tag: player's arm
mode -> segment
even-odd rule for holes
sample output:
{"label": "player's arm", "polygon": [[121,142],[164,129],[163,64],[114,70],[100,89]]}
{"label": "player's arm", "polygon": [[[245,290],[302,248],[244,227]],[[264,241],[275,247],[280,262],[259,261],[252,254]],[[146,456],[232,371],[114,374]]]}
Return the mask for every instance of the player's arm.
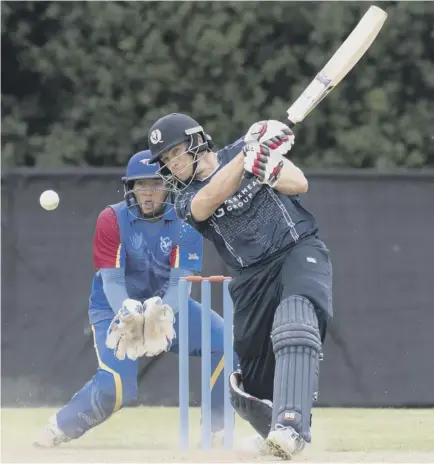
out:
{"label": "player's arm", "polygon": [[246,135],[246,140],[252,143],[244,149],[244,166],[246,170],[259,178],[260,182],[266,184],[282,193],[289,195],[294,195],[307,192],[308,187],[308,183],[302,171],[289,160],[283,157],[291,150],[294,143],[294,134],[288,126],[276,120],[268,120],[253,124]]}
{"label": "player's arm", "polygon": [[201,188],[191,201],[191,213],[192,219],[196,222],[202,222],[209,218],[217,209],[223,203],[237,191],[243,176],[244,168],[244,155],[242,151],[237,155],[226,165],[218,172],[214,175],[210,182],[205,187]]}
{"label": "player's arm", "polygon": [[308,189],[308,182],[302,170],[289,160],[285,158],[283,160],[283,165],[281,169],[280,174],[273,188],[284,194],[290,195],[294,195],[302,193],[306,193]]}
{"label": "player's arm", "polygon": [[93,250],[94,264],[95,268],[99,268],[103,283],[103,289],[112,310],[115,314],[121,308],[124,301],[129,298],[127,293],[125,281],[125,252],[121,244],[119,228],[115,212],[110,208],[106,208],[100,214],[98,218],[94,237]]}

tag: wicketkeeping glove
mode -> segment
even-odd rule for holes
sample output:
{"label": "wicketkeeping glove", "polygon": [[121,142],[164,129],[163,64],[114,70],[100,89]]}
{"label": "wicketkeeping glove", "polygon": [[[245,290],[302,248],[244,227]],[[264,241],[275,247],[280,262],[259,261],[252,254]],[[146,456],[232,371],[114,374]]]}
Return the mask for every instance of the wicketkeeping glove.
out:
{"label": "wicketkeeping glove", "polygon": [[144,354],[147,356],[154,356],[168,350],[171,346],[172,341],[176,334],[174,328],[175,317],[172,309],[168,304],[163,304],[161,298],[155,297],[147,300],[143,303],[145,319],[144,330]]}
{"label": "wicketkeeping glove", "polygon": [[133,299],[126,299],[123,303],[122,307],[113,319],[107,332],[106,343],[107,347],[114,350],[114,353],[117,359],[124,360],[126,356],[131,359],[136,359],[144,354],[143,348],[144,342],[144,324],[145,320],[143,306],[141,302]]}
{"label": "wicketkeeping glove", "polygon": [[114,350],[115,357],[120,360],[127,358],[134,360],[142,356],[154,356],[168,350],[175,335],[174,324],[174,315],[170,306],[162,303],[161,297],[154,297],[145,301],[143,304],[139,301],[130,299],[126,299],[123,303],[122,307],[112,321],[107,332],[106,343],[107,347]]}

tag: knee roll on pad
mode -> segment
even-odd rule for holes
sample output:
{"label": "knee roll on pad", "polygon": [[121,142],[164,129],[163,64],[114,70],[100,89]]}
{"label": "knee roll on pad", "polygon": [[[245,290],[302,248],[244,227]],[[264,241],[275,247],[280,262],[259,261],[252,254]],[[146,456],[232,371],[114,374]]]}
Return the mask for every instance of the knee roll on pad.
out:
{"label": "knee roll on pad", "polygon": [[242,376],[240,371],[235,371],[230,375],[229,380],[230,401],[234,409],[240,417],[250,423],[255,430],[261,437],[265,439],[269,433],[272,420],[272,405],[270,401],[266,400],[261,400],[245,392],[242,385]]}
{"label": "knee roll on pad", "polygon": [[301,346],[310,348],[319,353],[321,352],[321,342],[318,324],[318,320],[313,306],[311,302],[305,298],[300,296],[294,296],[284,300],[278,307],[275,314],[272,331],[272,337],[273,349],[275,353],[290,346]]}
{"label": "knee roll on pad", "polygon": [[322,345],[316,312],[311,302],[302,296],[292,296],[282,301],[276,310],[272,330],[271,337],[276,360],[273,399],[274,406],[272,426],[278,423],[292,426],[306,441],[310,442],[310,417],[314,395],[318,385],[318,373],[319,359]]}

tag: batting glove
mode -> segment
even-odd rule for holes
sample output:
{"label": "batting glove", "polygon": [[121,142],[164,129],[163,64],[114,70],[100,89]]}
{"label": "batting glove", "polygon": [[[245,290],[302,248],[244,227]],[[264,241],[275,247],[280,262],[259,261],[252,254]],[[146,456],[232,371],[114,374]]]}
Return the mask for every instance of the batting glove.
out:
{"label": "batting glove", "polygon": [[244,139],[247,145],[244,148],[244,169],[258,178],[261,183],[274,187],[279,177],[282,168],[284,164],[283,156],[289,152],[293,145],[295,140],[295,136],[288,126],[278,121],[273,120],[257,122],[251,126]]}
{"label": "batting glove", "polygon": [[254,175],[259,179],[260,183],[269,185],[270,187],[274,187],[278,179],[284,163],[282,155],[280,153],[271,151],[264,145],[257,144],[249,144],[245,146],[243,150],[244,154],[244,169],[248,172]]}
{"label": "batting glove", "polygon": [[244,138],[245,144],[256,142],[263,144],[271,150],[273,150],[279,153],[283,156],[289,152],[294,144],[295,140],[294,134],[288,126],[276,120],[269,120],[267,121],[263,121],[253,124],[248,131]]}

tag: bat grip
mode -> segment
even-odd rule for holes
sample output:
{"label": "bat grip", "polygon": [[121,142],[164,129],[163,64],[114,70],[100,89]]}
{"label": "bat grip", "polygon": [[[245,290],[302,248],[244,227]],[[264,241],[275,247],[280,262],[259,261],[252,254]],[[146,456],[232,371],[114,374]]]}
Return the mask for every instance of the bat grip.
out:
{"label": "bat grip", "polygon": [[295,126],[295,123],[294,123],[287,118],[286,118],[280,122],[282,122],[282,123],[286,125],[291,129]]}
{"label": "bat grip", "polygon": [[[292,130],[294,128],[295,124],[286,117],[284,120],[281,120],[282,123],[286,125]],[[286,155],[283,156],[288,159],[289,159],[287,155],[288,155],[289,151]]]}

